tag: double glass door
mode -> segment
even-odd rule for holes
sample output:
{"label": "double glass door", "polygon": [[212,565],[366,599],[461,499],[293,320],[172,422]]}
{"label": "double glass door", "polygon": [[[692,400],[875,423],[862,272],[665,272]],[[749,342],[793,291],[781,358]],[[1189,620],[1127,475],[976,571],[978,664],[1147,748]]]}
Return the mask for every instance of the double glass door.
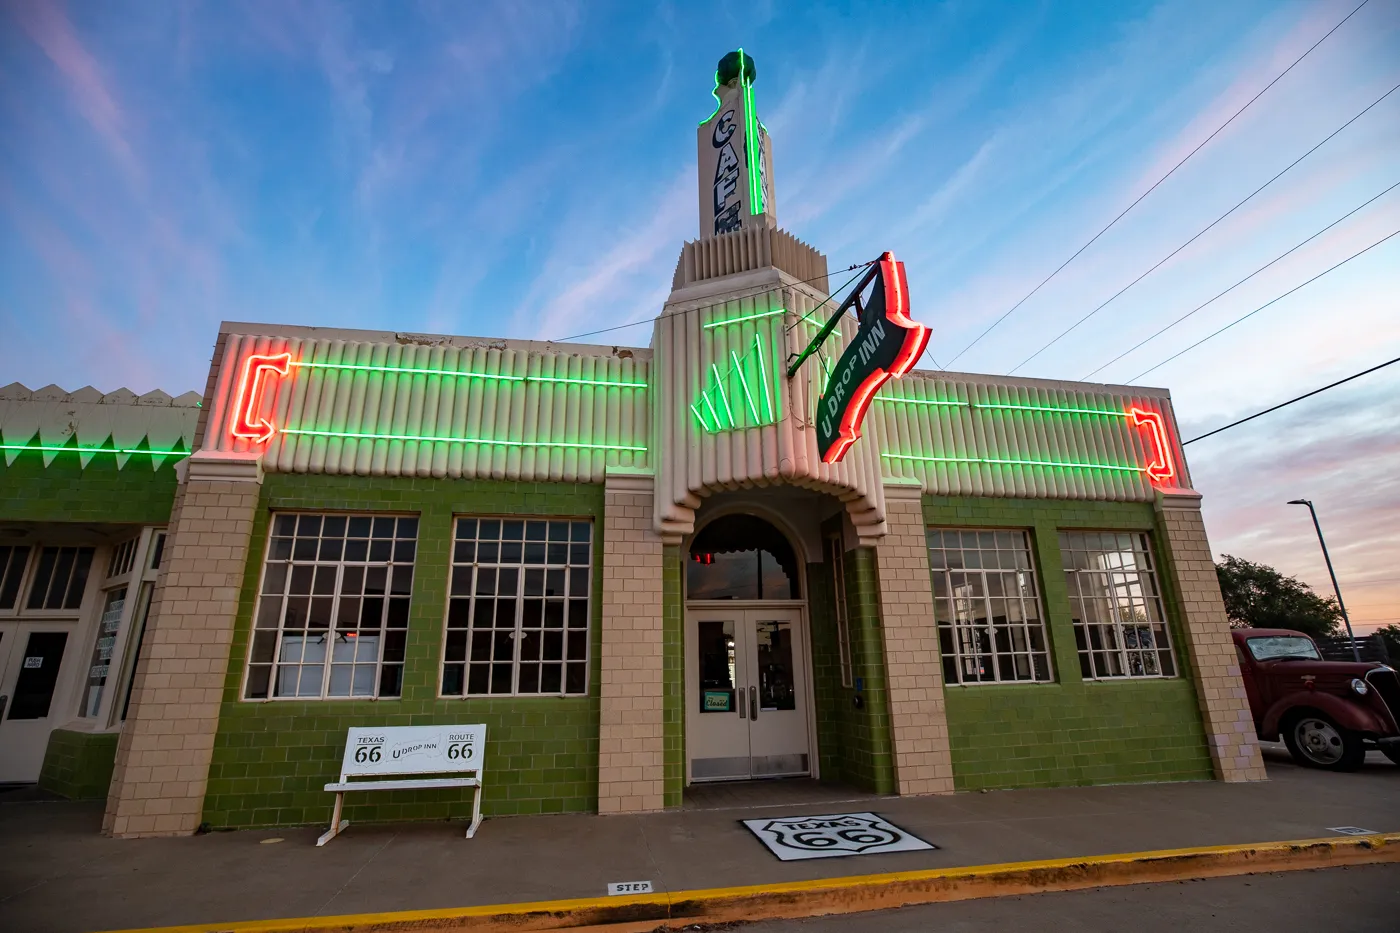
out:
{"label": "double glass door", "polygon": [[691,782],[804,775],[810,773],[807,701],[807,653],[798,609],[691,609],[687,614],[686,674],[687,714],[686,740]]}
{"label": "double glass door", "polygon": [[7,623],[0,624],[0,782],[30,782],[38,779],[50,732],[56,723],[62,721],[60,713],[72,714],[72,710],[58,710],[55,705],[65,655],[69,653],[71,626],[60,623]]}

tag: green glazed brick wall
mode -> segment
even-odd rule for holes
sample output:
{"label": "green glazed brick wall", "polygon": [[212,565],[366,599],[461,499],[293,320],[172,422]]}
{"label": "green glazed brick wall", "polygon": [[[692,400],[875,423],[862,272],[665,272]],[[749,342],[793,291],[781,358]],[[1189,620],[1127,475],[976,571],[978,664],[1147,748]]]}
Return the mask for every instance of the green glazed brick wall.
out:
{"label": "green glazed brick wall", "polygon": [[664,546],[663,551],[663,719],[664,806],[677,808],[682,804],[685,781],[684,646],[682,581],[683,549],[678,546]]}
{"label": "green glazed brick wall", "polygon": [[159,470],[152,470],[150,456],[133,455],[119,471],[112,455],[97,455],[83,469],[76,454],[59,454],[46,468],[39,453],[21,453],[12,464],[6,465],[0,456],[0,518],[9,521],[40,522],[48,521],[132,524],[163,524],[169,520],[176,488],[174,458],[166,458]]}
{"label": "green glazed brick wall", "polygon": [[55,729],[50,735],[38,782],[40,788],[70,799],[103,799],[107,796],[113,772],[118,736],[117,732],[91,733],[60,729]]}
{"label": "green glazed brick wall", "polygon": [[[844,553],[844,565],[853,683],[851,687],[842,686],[838,629],[834,606],[833,565],[829,562],[807,564],[807,595],[812,647],[813,692],[821,779],[879,793],[893,793],[895,787],[885,682],[873,549],[861,548]],[[856,678],[861,684],[862,709],[854,705]],[[833,526],[823,525],[823,533],[841,528],[839,516]]]}
{"label": "green glazed brick wall", "polygon": [[[599,719],[599,664],[603,490],[601,485],[272,474],[266,477],[254,525],[204,807],[204,820],[214,827],[263,826],[328,822],[333,799],[322,787],[337,778],[348,726],[484,723],[489,727],[482,809],[486,816],[596,810]],[[255,598],[272,511],[287,509],[418,513],[420,521],[402,699],[246,702],[239,700]],[[594,518],[594,538],[590,686],[587,698],[438,698],[453,515],[461,514]],[[470,790],[378,792],[346,795],[346,819],[365,822],[465,818],[471,813]]]}
{"label": "green glazed brick wall", "polygon": [[[944,686],[955,782],[958,790],[1149,781],[1209,779],[1213,773],[1176,609],[1175,585],[1166,573],[1156,513],[1151,504],[937,497],[923,499],[925,524],[943,527],[1011,527],[1030,530],[1057,681],[1045,684]],[[1158,572],[1171,628],[1178,678],[1084,682],[1081,676],[1057,532],[1063,528],[1151,531]]]}
{"label": "green glazed brick wall", "polygon": [[894,794],[896,790],[891,730],[888,707],[875,549],[870,547],[859,547],[845,553],[844,559],[853,673],[859,684],[863,705],[860,711],[851,706],[840,739],[845,749],[842,757],[843,777],[855,786],[878,794]]}

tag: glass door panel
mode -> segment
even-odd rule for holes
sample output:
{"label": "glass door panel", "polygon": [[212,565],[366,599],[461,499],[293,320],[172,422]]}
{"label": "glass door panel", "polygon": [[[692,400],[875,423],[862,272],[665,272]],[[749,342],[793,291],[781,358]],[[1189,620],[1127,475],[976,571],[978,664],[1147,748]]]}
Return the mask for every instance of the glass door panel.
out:
{"label": "glass door panel", "polygon": [[696,780],[731,780],[749,777],[748,697],[746,692],[748,664],[742,637],[744,622],[742,613],[692,612],[687,614],[687,743],[692,778]]}

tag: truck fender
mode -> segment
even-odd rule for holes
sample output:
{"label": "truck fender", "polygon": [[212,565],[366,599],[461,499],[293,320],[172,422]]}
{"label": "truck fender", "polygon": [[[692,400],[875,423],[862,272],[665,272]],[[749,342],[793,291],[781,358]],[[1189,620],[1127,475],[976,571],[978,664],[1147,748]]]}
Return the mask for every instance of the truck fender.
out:
{"label": "truck fender", "polygon": [[1278,738],[1282,720],[1294,709],[1312,709],[1326,714],[1342,728],[1353,731],[1376,733],[1388,731],[1369,709],[1331,694],[1311,691],[1299,691],[1279,699],[1269,709],[1264,718],[1260,734],[1262,738],[1272,741]]}

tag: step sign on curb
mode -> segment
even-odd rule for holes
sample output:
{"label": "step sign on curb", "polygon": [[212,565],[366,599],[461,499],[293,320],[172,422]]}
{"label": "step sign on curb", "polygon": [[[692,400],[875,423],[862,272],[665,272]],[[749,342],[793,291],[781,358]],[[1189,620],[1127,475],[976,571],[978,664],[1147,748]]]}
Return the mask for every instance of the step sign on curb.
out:
{"label": "step sign on curb", "polygon": [[653,893],[653,886],[651,880],[641,881],[617,882],[608,884],[608,896],[614,896]]}

